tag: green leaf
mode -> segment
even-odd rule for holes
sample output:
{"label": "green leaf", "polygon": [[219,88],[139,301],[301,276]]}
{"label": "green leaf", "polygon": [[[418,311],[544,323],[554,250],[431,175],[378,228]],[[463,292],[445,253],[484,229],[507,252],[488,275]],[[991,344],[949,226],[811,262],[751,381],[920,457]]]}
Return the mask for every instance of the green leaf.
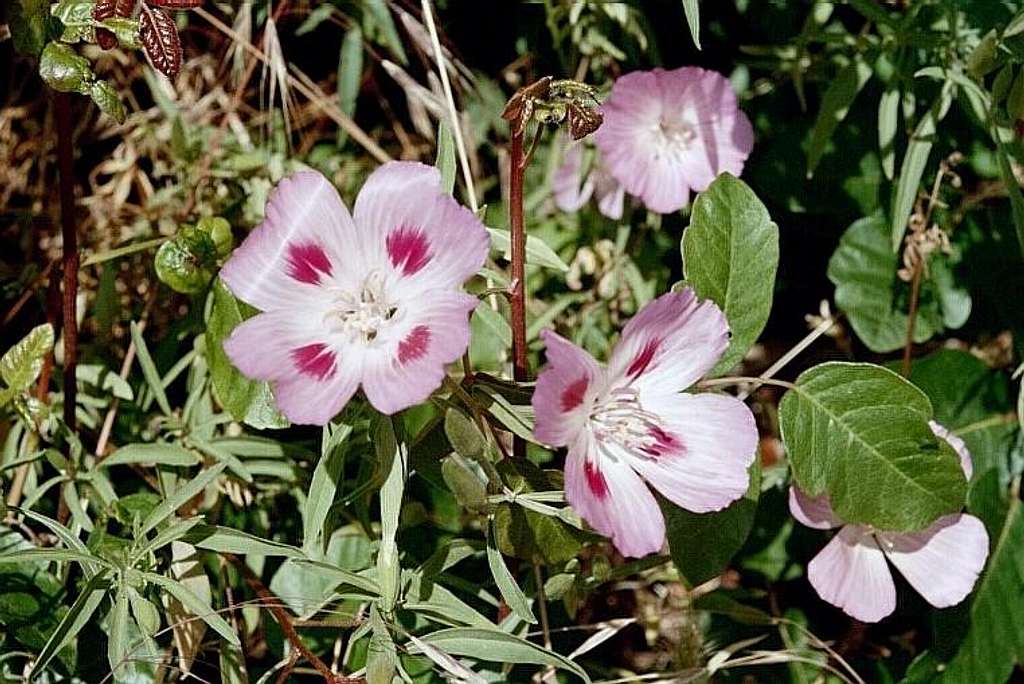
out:
{"label": "green leaf", "polygon": [[38,55],[42,52],[46,43],[48,22],[51,4],[49,0],[15,0],[10,3],[9,16],[10,29],[15,50],[24,54]]}
{"label": "green leaf", "polygon": [[940,95],[919,122],[910,139],[901,167],[893,202],[890,229],[891,240],[890,245],[892,251],[897,252],[901,244],[929,157],[938,126],[948,111],[952,101],[954,88],[952,81],[947,81],[943,86]]}
{"label": "green leaf", "polygon": [[[898,256],[889,249],[886,221],[879,215],[859,219],[845,231],[836,250],[830,260],[827,273],[830,280],[836,285],[835,300],[837,305],[847,316],[858,337],[872,351],[883,353],[902,348],[905,344],[907,331],[907,316],[897,295],[897,272]],[[914,342],[923,343],[942,330],[942,317],[939,300],[921,297],[914,332]]]}
{"label": "green leaf", "polygon": [[881,162],[885,177],[889,180],[894,179],[895,169],[895,142],[897,131],[899,106],[901,95],[900,91],[897,87],[893,86],[886,89],[881,95],[878,112],[878,132]]}
{"label": "green leaf", "polygon": [[381,417],[376,421],[374,442],[380,470],[388,473],[380,492],[381,539],[376,561],[381,596],[380,607],[386,613],[391,614],[398,599],[401,570],[396,539],[407,473],[406,461],[407,457],[406,447],[396,434],[393,421],[390,417]]}
{"label": "green leaf", "polygon": [[152,444],[130,444],[118,449],[108,457],[99,463],[99,467],[108,467],[116,465],[135,464],[156,464],[168,466],[179,466],[186,467],[193,466],[200,462],[199,457],[193,452],[177,444],[159,443]]}
{"label": "green leaf", "polygon": [[96,80],[89,87],[89,95],[100,111],[114,119],[119,124],[124,123],[127,115],[124,105],[117,91],[113,85],[106,81]]}
{"label": "green leaf", "polygon": [[404,65],[408,63],[402,40],[398,33],[385,0],[363,0],[362,4],[365,14],[367,33],[377,36],[379,40],[391,50],[400,63]]}
{"label": "green leaf", "polygon": [[452,492],[459,503],[470,511],[479,512],[484,511],[487,506],[487,492],[485,483],[462,462],[462,457],[457,454],[453,454],[442,461],[442,476],[446,484]]}
{"label": "green leaf", "polygon": [[215,465],[200,473],[194,478],[179,488],[160,503],[146,518],[143,522],[139,534],[144,535],[172,515],[175,511],[201,492],[217,478],[225,468],[226,464],[222,462]]}
{"label": "green leaf", "polygon": [[344,474],[344,466],[348,449],[347,440],[352,431],[352,425],[330,423],[323,428],[321,455],[314,470],[309,490],[302,507],[303,531],[303,550],[308,556],[323,550],[325,540],[330,537],[330,533],[326,528],[327,518]]}
{"label": "green leaf", "polygon": [[439,124],[437,139],[437,151],[435,165],[441,172],[442,180],[442,186],[449,195],[453,193],[457,173],[456,156],[456,148],[453,134],[451,129],[443,119]]}
{"label": "green leaf", "polygon": [[248,483],[253,482],[253,475],[239,458],[231,452],[197,437],[194,433],[188,436],[188,443],[199,451],[216,460],[225,464],[228,470],[236,476]]}
{"label": "green leaf", "polygon": [[475,422],[458,409],[451,408],[446,411],[444,425],[445,433],[455,452],[468,459],[476,460],[483,456],[487,447],[487,441]]}
{"label": "green leaf", "polygon": [[297,559],[294,564],[304,566],[316,571],[321,577],[330,579],[334,583],[332,586],[336,591],[339,586],[347,585],[355,588],[371,596],[380,596],[380,588],[377,582],[365,576],[334,565],[318,561]]}
{"label": "green leaf", "polygon": [[64,562],[71,561],[84,564],[89,563],[95,563],[105,566],[110,569],[115,569],[114,564],[98,556],[74,550],[54,548],[37,548],[0,554],[0,565],[15,563],[41,562]]}
{"label": "green leaf", "polygon": [[54,343],[54,334],[52,326],[47,323],[37,327],[0,357],[0,374],[6,386],[0,393],[0,407],[15,396],[29,389],[39,376],[45,356],[52,350]]}
{"label": "green leaf", "polygon": [[731,330],[730,347],[710,374],[721,375],[740,361],[757,339],[766,324],[771,308],[779,255],[778,228],[771,220],[764,205],[743,181],[724,172],[695,201],[690,225],[683,234],[682,249],[685,277],[700,298],[713,300],[724,312]]}
{"label": "green leaf", "polygon": [[109,392],[115,397],[130,401],[134,399],[134,392],[128,382],[101,364],[78,364],[76,368],[76,378],[78,382],[90,384],[104,391]]}
{"label": "green leaf", "polygon": [[232,365],[223,349],[223,342],[235,327],[255,311],[236,300],[221,280],[217,279],[212,289],[213,300],[205,338],[211,378],[218,400],[233,417],[254,428],[261,429],[287,427],[290,423],[276,410],[269,383],[248,379]]}
{"label": "green leaf", "polygon": [[66,646],[78,637],[80,632],[91,619],[93,615],[107,594],[106,577],[107,569],[102,569],[91,578],[47,641],[36,660],[28,679],[31,682],[44,672],[53,657],[62,652]]}
{"label": "green leaf", "polygon": [[813,128],[807,154],[807,177],[812,178],[815,170],[823,155],[827,144],[836,128],[845,118],[856,97],[870,78],[873,69],[860,56],[856,56],[853,61],[841,70],[832,81],[822,97],[822,104]]}
{"label": "green leaf", "polygon": [[132,321],[130,325],[130,331],[132,340],[135,345],[137,357],[145,379],[161,411],[167,416],[173,415],[163,386],[162,379],[153,361],[142,334],[142,330],[136,322]]}
{"label": "green leaf", "polygon": [[199,597],[176,580],[150,572],[145,572],[141,574],[146,581],[157,585],[175,598],[192,613],[204,621],[230,643],[236,646],[241,645],[238,636],[229,624],[208,605],[203,602]]}
{"label": "green leaf", "polygon": [[305,555],[301,550],[293,546],[258,537],[234,528],[219,526],[200,525],[186,534],[182,539],[195,547],[220,553],[230,553],[242,555],[267,556],[301,558]]}
{"label": "green leaf", "polygon": [[698,0],[683,0],[683,5],[686,18],[692,39],[694,44],[698,50],[702,49],[700,41],[700,21]]}
{"label": "green leaf", "polygon": [[[358,97],[361,85],[363,68],[363,35],[359,26],[354,24],[346,32],[341,46],[337,73],[339,106],[343,112],[351,118],[355,117]],[[347,131],[339,127],[337,138],[337,147],[342,147],[346,142],[348,135]]]}
{"label": "green leaf", "polygon": [[[1024,195],[1013,171],[1004,144],[997,138],[997,156],[999,163],[1000,176],[1007,189],[1007,193],[1010,199],[1013,221],[1021,253],[1024,255]],[[1021,76],[1024,78],[1024,71]]]}
{"label": "green leaf", "polygon": [[373,603],[370,610],[370,624],[372,632],[368,648],[366,670],[367,681],[385,684],[390,684],[394,678],[398,662],[396,647],[386,625],[380,615],[377,605]]}
{"label": "green leaf", "polygon": [[61,92],[75,92],[83,94],[88,94],[95,77],[90,64],[86,58],[80,56],[71,48],[61,43],[51,42],[45,46],[40,57],[39,73],[43,81],[54,90]]}
{"label": "green leaf", "polygon": [[953,659],[938,672],[937,682],[947,683],[998,684],[1009,681],[1015,665],[1024,665],[1024,612],[1021,608],[1019,598],[1024,592],[1024,514],[1021,501],[1015,492],[1001,533],[995,543],[986,571],[977,588],[970,610],[970,628]]}
{"label": "green leaf", "polygon": [[449,654],[500,663],[530,664],[552,666],[573,673],[586,682],[590,682],[588,675],[579,665],[561,655],[521,638],[495,628],[491,630],[472,627],[457,627],[440,630],[426,635],[420,638]]}
{"label": "green leaf", "polygon": [[927,396],[907,380],[882,367],[867,364],[832,362],[822,364],[802,373],[780,403],[780,428],[798,486],[812,497],[827,492],[838,516],[846,522],[870,525],[882,530],[905,531],[922,529],[942,515],[962,510],[967,486],[956,455],[944,441],[937,440],[928,424],[933,412]]}
{"label": "green leaf", "polygon": [[487,548],[487,558],[491,573],[505,602],[516,616],[528,623],[535,625],[537,621],[530,608],[528,599],[516,582],[495,544],[495,528],[494,515],[488,517]]}
{"label": "green leaf", "polygon": [[721,574],[746,540],[753,525],[760,493],[761,471],[758,458],[750,467],[750,483],[744,496],[721,511],[700,514],[687,511],[664,499],[658,498],[665,516],[668,543],[673,560],[689,587],[695,587]]}
{"label": "green leaf", "polygon": [[[541,239],[535,235],[528,235],[526,243],[526,264],[533,266],[539,266],[565,272],[569,271],[569,266]],[[506,230],[487,227],[491,240],[491,248],[503,253],[507,259],[510,252],[510,233]]]}
{"label": "green leaf", "polygon": [[160,614],[157,608],[148,600],[141,595],[136,589],[129,587],[128,590],[129,601],[132,615],[143,634],[148,637],[152,637],[160,629]]}
{"label": "green leaf", "polygon": [[113,610],[110,616],[108,647],[108,661],[112,670],[115,674],[115,681],[125,676],[126,672],[132,670],[128,657],[130,649],[128,634],[129,610],[129,600],[126,588],[122,586],[117,589]]}

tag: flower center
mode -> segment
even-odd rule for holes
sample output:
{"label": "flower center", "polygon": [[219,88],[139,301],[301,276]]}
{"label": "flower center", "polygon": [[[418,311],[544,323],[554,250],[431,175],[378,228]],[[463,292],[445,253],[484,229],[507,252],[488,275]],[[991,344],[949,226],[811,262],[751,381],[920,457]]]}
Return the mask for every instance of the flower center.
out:
{"label": "flower center", "polygon": [[652,457],[661,455],[667,443],[673,439],[662,427],[659,416],[643,409],[637,391],[630,387],[613,389],[604,401],[597,404],[589,417],[592,432],[599,441],[608,441],[616,443],[628,451]]}
{"label": "flower center", "polygon": [[688,149],[697,138],[697,134],[695,128],[682,119],[662,118],[658,125],[658,133],[667,145],[680,151]]}
{"label": "flower center", "polygon": [[398,308],[387,299],[384,284],[384,276],[378,271],[374,271],[367,277],[358,293],[331,287],[333,295],[331,308],[324,316],[324,322],[329,328],[331,332],[345,335],[351,341],[372,342],[396,315]]}

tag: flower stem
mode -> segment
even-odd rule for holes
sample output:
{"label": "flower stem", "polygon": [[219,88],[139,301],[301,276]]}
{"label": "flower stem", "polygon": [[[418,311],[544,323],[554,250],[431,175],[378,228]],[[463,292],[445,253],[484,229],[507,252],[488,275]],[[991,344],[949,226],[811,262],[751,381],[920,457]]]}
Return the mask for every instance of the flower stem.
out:
{"label": "flower stem", "polygon": [[904,377],[909,377],[911,369],[912,352],[914,343],[914,337],[920,291],[923,269],[923,260],[917,260],[914,265],[908,315],[906,339],[902,363],[902,373]]}
{"label": "flower stem", "polygon": [[74,216],[73,135],[70,94],[66,93],[56,93],[54,99],[58,132],[58,155],[62,237],[63,278],[64,392],[63,417],[69,430],[73,432],[76,428],[76,386],[77,338],[76,305],[79,269],[79,257],[76,226]]}
{"label": "flower stem", "polygon": [[[511,244],[512,280],[510,302],[512,319],[511,323],[512,333],[513,377],[518,382],[526,381],[528,377],[528,367],[526,341],[525,245],[526,239],[523,209],[524,179],[525,174],[524,157],[524,131],[513,128],[510,159],[509,206]],[[517,458],[525,458],[526,444],[522,438],[513,436],[513,455]]]}

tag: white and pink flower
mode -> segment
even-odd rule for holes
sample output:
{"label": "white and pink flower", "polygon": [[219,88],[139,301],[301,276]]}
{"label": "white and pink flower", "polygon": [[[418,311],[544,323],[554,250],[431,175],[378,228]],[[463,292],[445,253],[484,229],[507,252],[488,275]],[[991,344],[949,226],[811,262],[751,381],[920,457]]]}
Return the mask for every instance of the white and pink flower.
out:
{"label": "white and pink flower", "polygon": [[568,446],[565,477],[565,499],[596,530],[610,537],[623,555],[637,557],[661,550],[665,540],[665,522],[658,503],[644,481],[678,506],[696,512],[720,510],[743,495],[749,484],[748,468],[755,456],[758,437],[754,419],[747,406],[733,396],[683,393],[714,366],[728,346],[728,326],[722,311],[711,301],[698,302],[691,288],[664,295],[649,303],[627,324],[606,368],[598,364],[590,354],[549,330],[543,331],[549,365],[539,376],[532,402],[535,412],[535,437],[551,446]]}
{"label": "white and pink flower", "polygon": [[736,97],[728,80],[720,74],[695,67],[684,67],[674,70],[635,71],[616,79],[610,94],[601,107],[605,120],[594,136],[604,167],[627,192],[642,199],[648,208],[658,213],[671,213],[688,205],[691,191],[701,192],[723,171],[739,176],[753,145],[753,131],[749,119],[738,109]]}
{"label": "white and pink flower", "polygon": [[[856,524],[844,524],[832,511],[827,495],[809,497],[794,487],[790,487],[789,504],[792,515],[805,526],[823,530],[841,528],[828,544],[808,564],[808,580],[822,599],[840,608],[849,615],[864,622],[876,622],[892,613],[896,606],[896,591],[887,558],[932,607],[941,608],[957,605],[971,592],[987,560],[989,539],[983,523],[971,514],[954,514],[941,517],[925,530],[909,533],[887,532]],[[949,433],[944,427],[932,421],[930,426],[936,435],[950,442],[959,455],[964,472],[970,478],[972,467],[971,457],[963,441]]]}
{"label": "white and pink flower", "polygon": [[238,326],[223,344],[230,359],[246,376],[271,382],[277,407],[295,423],[325,424],[343,408],[360,386],[371,404],[387,415],[423,401],[442,383],[446,365],[461,356],[470,342],[469,315],[478,299],[462,291],[462,284],[482,267],[489,248],[488,233],[477,218],[443,191],[437,169],[413,162],[391,162],[374,171],[358,195],[351,216],[333,186],[319,172],[299,172],[280,182],[268,201],[265,219],[245,240],[220,271],[222,279],[237,297],[262,311]]}

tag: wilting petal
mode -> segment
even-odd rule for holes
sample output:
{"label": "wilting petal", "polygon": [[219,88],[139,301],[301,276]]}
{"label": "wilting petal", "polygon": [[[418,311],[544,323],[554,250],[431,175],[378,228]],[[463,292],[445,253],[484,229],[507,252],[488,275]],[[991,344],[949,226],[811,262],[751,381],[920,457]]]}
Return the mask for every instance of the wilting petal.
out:
{"label": "wilting petal", "polygon": [[925,530],[907,534],[879,533],[879,541],[887,556],[913,587],[933,606],[941,608],[958,604],[971,592],[986,562],[989,543],[987,532],[981,521],[974,516],[963,514],[943,516]]}
{"label": "wilting petal", "polygon": [[844,524],[835,515],[831,508],[827,494],[823,494],[817,497],[811,497],[805,494],[795,486],[791,486],[789,492],[789,508],[793,517],[805,526],[817,529],[830,529],[838,527]]}
{"label": "wilting petal", "polygon": [[403,318],[388,332],[389,337],[371,345],[366,355],[363,377],[363,389],[371,404],[382,413],[391,414],[424,401],[442,384],[446,365],[458,359],[468,348],[470,336],[469,315],[478,302],[477,298],[461,292],[439,290],[420,294],[413,306],[401,307]]}
{"label": "wilting petal", "polygon": [[944,440],[952,447],[959,457],[961,466],[967,480],[971,479],[973,472],[973,464],[971,454],[964,440],[952,433],[938,422],[931,420],[929,425],[936,436]]}
{"label": "wilting petal", "polygon": [[567,212],[574,212],[580,209],[589,199],[594,189],[593,184],[589,177],[584,177],[583,170],[583,147],[579,144],[572,144],[565,149],[561,163],[553,178],[552,187],[556,206],[561,210]]}
{"label": "wilting petal", "polygon": [[550,330],[544,330],[540,334],[545,344],[548,364],[538,377],[532,400],[535,416],[534,433],[538,440],[552,446],[568,446],[575,441],[587,418],[594,399],[603,387],[604,372],[590,354]]}
{"label": "wilting petal", "polygon": [[639,557],[660,551],[665,542],[664,518],[653,495],[633,470],[621,459],[611,459],[598,453],[599,445],[588,432],[584,430],[570,448],[566,461],[565,482],[565,499],[595,530],[611,538],[615,546],[624,556]]}
{"label": "wilting petal", "polygon": [[390,270],[395,276],[394,292],[399,295],[420,294],[426,289],[460,286],[481,268],[488,252],[490,243],[487,231],[473,213],[460,205],[442,189],[440,172],[436,168],[415,162],[390,162],[378,168],[368,179],[358,195],[354,210],[354,218],[365,243],[372,244],[372,260],[380,268]]}
{"label": "wilting petal", "polygon": [[694,290],[687,288],[681,291],[664,294],[646,305],[625,326],[621,339],[615,348],[609,366],[609,381],[616,386],[630,384],[644,393],[661,394],[678,392],[692,385],[713,367],[728,346],[728,324],[720,309],[710,300],[698,303]]}
{"label": "wilting petal", "polygon": [[647,404],[644,408],[662,418],[662,427],[656,431],[654,446],[645,453],[634,453],[628,461],[648,482],[667,498],[686,510],[700,512],[720,510],[744,495],[749,485],[748,469],[755,458],[758,436],[753,416],[745,404],[733,397],[714,394],[675,394],[655,404]]}
{"label": "wilting petal", "polygon": [[896,602],[895,586],[883,553],[872,536],[865,528],[855,525],[847,525],[841,529],[818,555],[814,557],[808,565],[807,572],[809,581],[822,599],[840,608],[849,615],[864,622],[877,622],[894,611]]}
{"label": "wilting petal", "polygon": [[219,274],[235,296],[264,311],[301,305],[317,288],[320,283],[328,281],[346,283],[354,276],[352,264],[360,261],[353,221],[335,189],[326,178],[317,172],[303,171],[282,180],[270,195],[263,222],[252,231],[226,262]]}

